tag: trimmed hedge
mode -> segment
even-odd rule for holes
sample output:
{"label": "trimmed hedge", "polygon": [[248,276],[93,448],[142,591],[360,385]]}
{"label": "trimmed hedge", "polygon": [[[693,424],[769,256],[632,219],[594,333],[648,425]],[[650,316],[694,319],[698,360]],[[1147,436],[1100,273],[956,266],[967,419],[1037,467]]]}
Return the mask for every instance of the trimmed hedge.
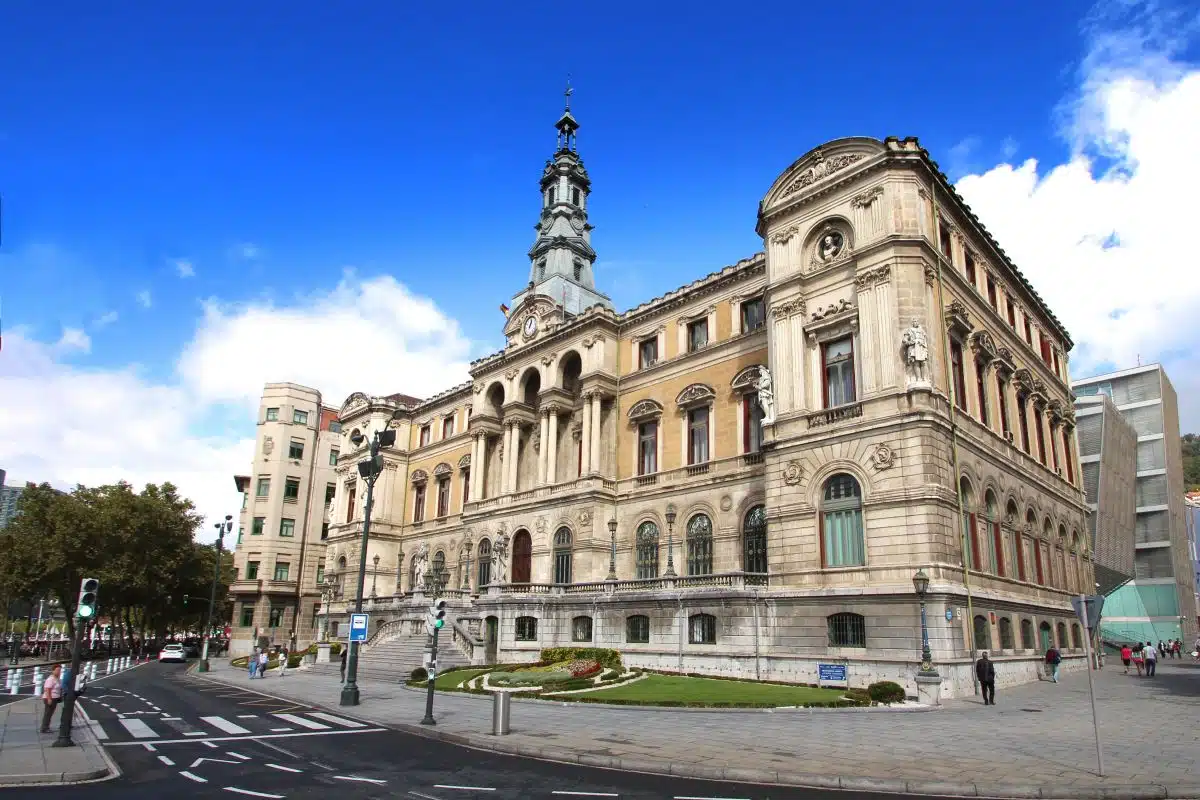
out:
{"label": "trimmed hedge", "polygon": [[599,648],[546,648],[541,651],[541,662],[551,664],[565,661],[584,660],[592,660],[598,662],[601,666],[616,669],[623,668],[619,651],[613,649]]}
{"label": "trimmed hedge", "polygon": [[498,686],[542,686],[562,683],[572,679],[571,673],[567,671],[555,671],[551,672],[492,672],[488,677],[489,682]]}
{"label": "trimmed hedge", "polygon": [[871,684],[867,689],[867,692],[871,700],[880,703],[891,704],[889,703],[903,702],[906,698],[906,693],[902,686],[892,681],[882,681]]}
{"label": "trimmed hedge", "polygon": [[423,666],[413,669],[410,675],[410,683],[423,683],[428,681],[428,672]]}

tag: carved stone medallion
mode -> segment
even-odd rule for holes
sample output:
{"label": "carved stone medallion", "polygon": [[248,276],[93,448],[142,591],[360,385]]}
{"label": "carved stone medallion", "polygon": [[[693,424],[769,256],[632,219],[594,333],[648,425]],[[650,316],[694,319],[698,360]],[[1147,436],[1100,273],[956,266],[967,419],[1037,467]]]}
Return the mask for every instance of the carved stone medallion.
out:
{"label": "carved stone medallion", "polygon": [[803,465],[798,461],[793,460],[788,462],[783,472],[784,480],[787,485],[794,486],[799,484],[803,477]]}

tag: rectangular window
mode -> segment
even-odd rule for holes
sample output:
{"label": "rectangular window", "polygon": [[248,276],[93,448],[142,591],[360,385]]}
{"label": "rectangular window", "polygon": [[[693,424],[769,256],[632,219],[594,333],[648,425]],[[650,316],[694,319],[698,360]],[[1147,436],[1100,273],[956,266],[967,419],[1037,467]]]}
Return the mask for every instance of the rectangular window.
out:
{"label": "rectangular window", "polygon": [[449,416],[443,419],[442,424],[441,438],[444,440],[451,438],[454,434],[454,426],[455,420],[453,416]]}
{"label": "rectangular window", "polygon": [[967,401],[965,375],[962,346],[957,340],[951,340],[950,345],[950,354],[955,406],[963,412],[967,411]]}
{"label": "rectangular window", "polygon": [[708,445],[709,407],[691,409],[688,413],[688,464],[693,465],[705,463],[709,460]]}
{"label": "rectangular window", "polygon": [[316,573],[315,582],[319,588],[324,582],[325,572],[325,568],[323,564],[319,564],[316,568]]}
{"label": "rectangular window", "polygon": [[641,341],[638,346],[639,366],[642,369],[650,367],[657,363],[658,357],[658,342],[657,337],[652,337]]}
{"label": "rectangular window", "polygon": [[428,424],[421,427],[419,431],[419,447],[424,447],[430,445],[431,435],[431,430]]}
{"label": "rectangular window", "polygon": [[244,533],[244,526],[239,526],[237,542],[240,545],[243,539]]}
{"label": "rectangular window", "polygon": [[329,531],[329,522],[323,522],[321,528],[321,540],[323,541],[328,539]]}
{"label": "rectangular window", "polygon": [[294,410],[293,417],[293,423],[296,424],[307,425],[308,421],[308,412],[298,410]]}
{"label": "rectangular window", "polygon": [[[462,504],[465,509],[465,503],[468,502],[470,494],[470,469],[462,471]],[[549,482],[554,483],[553,478],[551,477]]]}
{"label": "rectangular window", "polygon": [[[253,517],[252,524],[251,535],[263,535],[265,524],[265,517]],[[215,572],[215,565],[214,570]]]}
{"label": "rectangular window", "polygon": [[283,518],[280,523],[280,530],[279,535],[282,537],[294,537],[295,527],[295,519]]}
{"label": "rectangular window", "polygon": [[1015,545],[1015,550],[1018,578],[1021,581],[1026,581],[1024,537],[1017,533],[1014,533]]}
{"label": "rectangular window", "polygon": [[336,484],[330,483],[326,485],[325,500],[325,505],[329,505],[333,502],[336,492]]}
{"label": "rectangular window", "polygon": [[414,486],[413,522],[422,522],[424,519],[425,505],[425,484],[421,483]]}
{"label": "rectangular window", "polygon": [[1044,430],[1042,422],[1042,415],[1040,410],[1035,409],[1034,414],[1034,421],[1037,442],[1038,446],[1038,454],[1039,460],[1043,465],[1047,465]]}
{"label": "rectangular window", "polygon": [[638,475],[649,475],[657,472],[657,447],[658,425],[657,421],[639,423],[638,432]]}
{"label": "rectangular window", "polygon": [[297,502],[300,485],[300,480],[296,478],[286,478],[285,483],[284,502]]}
{"label": "rectangular window", "polygon": [[278,421],[279,408],[277,407],[266,408],[265,417],[265,421]]}
{"label": "rectangular window", "polygon": [[268,624],[270,628],[278,628],[283,626],[284,607],[280,606],[271,606],[269,613],[269,620]]}
{"label": "rectangular window", "polygon": [[689,617],[689,644],[716,644],[716,618],[709,614],[697,614]]}
{"label": "rectangular window", "polygon": [[330,453],[329,462],[329,466],[336,466],[340,454],[339,450],[335,449],[331,449]]}
{"label": "rectangular window", "polygon": [[1075,481],[1073,466],[1073,460],[1071,448],[1070,435],[1068,430],[1064,428],[1063,433],[1063,452],[1066,465],[1067,477],[1070,484],[1074,485]]}
{"label": "rectangular window", "polygon": [[256,497],[261,498],[265,498],[269,496],[270,490],[270,478],[259,478],[258,480],[256,492]]}
{"label": "rectangular window", "polygon": [[994,278],[990,275],[988,275],[986,280],[987,294],[989,303],[993,308],[994,310],[998,310],[998,301],[996,284]]}
{"label": "rectangular window", "polygon": [[1007,302],[1007,316],[1010,327],[1014,330],[1016,330],[1016,311],[1014,303],[1012,299],[1008,297]]}
{"label": "rectangular window", "polygon": [[348,497],[346,515],[346,522],[350,522],[354,519],[354,515],[356,506],[356,483],[351,483],[347,485]]}
{"label": "rectangular window", "polygon": [[249,627],[253,626],[254,619],[255,605],[248,603],[244,603],[241,608],[241,617],[240,621],[241,627]]}
{"label": "rectangular window", "polygon": [[633,615],[627,618],[627,626],[626,639],[627,643],[648,643],[650,638],[650,630],[649,617],[645,615]]}
{"label": "rectangular window", "polygon": [[1024,322],[1024,331],[1026,340],[1028,344],[1032,346],[1032,327],[1030,319],[1027,317],[1025,317]]}
{"label": "rectangular window", "polygon": [[964,257],[964,272],[966,279],[972,286],[977,288],[977,278],[975,261],[970,251],[966,251]]}
{"label": "rectangular window", "polygon": [[1027,397],[1022,395],[1018,395],[1017,404],[1018,418],[1021,436],[1021,445],[1023,450],[1028,454],[1032,454],[1030,440],[1028,418],[1027,401]]}
{"label": "rectangular window", "polygon": [[518,641],[537,641],[537,618],[525,616],[516,618],[515,631],[515,639]]}
{"label": "rectangular window", "polygon": [[741,305],[741,329],[744,334],[761,328],[765,322],[765,308],[764,299],[760,297],[744,301]]}
{"label": "rectangular window", "polygon": [[329,432],[338,434],[342,433],[342,423],[334,421],[329,423],[328,428]]}
{"label": "rectangular window", "polygon": [[289,459],[296,460],[300,460],[303,458],[304,450],[304,442],[292,440],[289,445]]}
{"label": "rectangular window", "polygon": [[709,340],[708,321],[706,317],[689,323],[687,327],[688,347],[688,352],[694,352],[707,346]]}
{"label": "rectangular window", "polygon": [[1051,429],[1051,438],[1049,443],[1052,457],[1053,467],[1056,473],[1060,471],[1060,467],[1058,449],[1056,438],[1054,436],[1054,426]]}
{"label": "rectangular window", "polygon": [[952,252],[952,245],[950,229],[945,221],[939,221],[939,245],[942,254],[948,262],[953,263]]}
{"label": "rectangular window", "polygon": [[437,516],[442,517],[447,516],[449,511],[451,479],[448,476],[438,479],[437,498]]}
{"label": "rectangular window", "polygon": [[277,562],[275,566],[274,576],[274,580],[279,581],[289,581],[290,563],[279,563]]}
{"label": "rectangular window", "polygon": [[999,405],[998,409],[1001,425],[1002,433],[1007,439],[1010,435],[1011,431],[1007,405],[1008,387],[1007,383],[997,376],[997,382],[999,398]]}
{"label": "rectangular window", "polygon": [[1040,351],[1043,362],[1049,367],[1053,366],[1052,362],[1051,347],[1050,343],[1043,333],[1039,331],[1039,339]]}
{"label": "rectangular window", "polygon": [[975,363],[976,371],[976,386],[977,398],[979,409],[979,419],[982,424],[986,426],[990,426],[986,379],[987,367],[985,363],[977,359]]}
{"label": "rectangular window", "polygon": [[743,454],[760,453],[762,444],[762,411],[757,392],[750,392],[743,395],[742,402],[743,430]]}
{"label": "rectangular window", "polygon": [[822,361],[825,408],[831,408],[855,402],[854,356],[852,338],[848,337],[824,344],[822,350]]}
{"label": "rectangular window", "polygon": [[1061,363],[1058,349],[1053,349],[1052,353],[1053,355],[1053,368],[1056,375],[1062,377]]}
{"label": "rectangular window", "polygon": [[[248,561],[246,567],[246,580],[256,580],[258,576],[258,569],[261,562],[255,561]],[[214,565],[214,571],[216,569]]]}

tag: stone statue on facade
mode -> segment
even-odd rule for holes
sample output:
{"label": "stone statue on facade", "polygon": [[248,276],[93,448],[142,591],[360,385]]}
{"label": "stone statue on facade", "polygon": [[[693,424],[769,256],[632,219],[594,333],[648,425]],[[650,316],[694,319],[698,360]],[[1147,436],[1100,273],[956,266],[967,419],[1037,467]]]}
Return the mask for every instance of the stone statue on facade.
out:
{"label": "stone statue on facade", "polygon": [[429,549],[427,543],[422,543],[419,547],[416,555],[413,570],[413,591],[426,591],[426,578],[429,568]]}
{"label": "stone statue on facade", "polygon": [[819,246],[819,255],[821,260],[827,262],[832,260],[838,256],[843,247],[843,238],[842,234],[836,231],[831,231],[822,236]]}
{"label": "stone statue on facade", "polygon": [[930,385],[928,373],[928,362],[929,354],[927,334],[917,319],[913,319],[902,335],[902,346],[904,353],[905,366],[908,385]]}
{"label": "stone statue on facade", "polygon": [[492,546],[492,581],[495,583],[507,583],[507,577],[508,537],[507,533],[501,532],[495,539]]}
{"label": "stone statue on facade", "polygon": [[754,385],[757,392],[758,401],[763,413],[762,424],[771,424],[775,423],[775,402],[772,379],[768,367],[764,366],[759,369],[759,375]]}

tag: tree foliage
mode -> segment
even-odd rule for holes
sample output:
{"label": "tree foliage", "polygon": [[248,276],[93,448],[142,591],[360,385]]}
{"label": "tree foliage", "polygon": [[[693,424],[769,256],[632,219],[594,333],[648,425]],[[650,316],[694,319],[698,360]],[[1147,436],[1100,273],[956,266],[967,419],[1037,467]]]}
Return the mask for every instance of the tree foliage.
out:
{"label": "tree foliage", "polygon": [[[140,493],[124,483],[90,488],[81,486],[66,494],[46,484],[27,488],[20,498],[18,514],[0,534],[0,587],[11,601],[49,595],[59,599],[72,631],[79,583],[86,576],[100,579],[100,616],[124,622],[127,629],[158,633],[174,628],[200,627],[205,620],[216,563],[216,547],[193,541],[202,519],[189,499],[180,497],[172,484],[148,484]],[[233,576],[232,557],[226,554],[217,589],[218,604],[214,621],[223,622],[224,599]]]}
{"label": "tree foliage", "polygon": [[1200,491],[1200,437],[1196,434],[1187,434],[1182,437],[1183,468],[1185,489],[1189,491]]}

